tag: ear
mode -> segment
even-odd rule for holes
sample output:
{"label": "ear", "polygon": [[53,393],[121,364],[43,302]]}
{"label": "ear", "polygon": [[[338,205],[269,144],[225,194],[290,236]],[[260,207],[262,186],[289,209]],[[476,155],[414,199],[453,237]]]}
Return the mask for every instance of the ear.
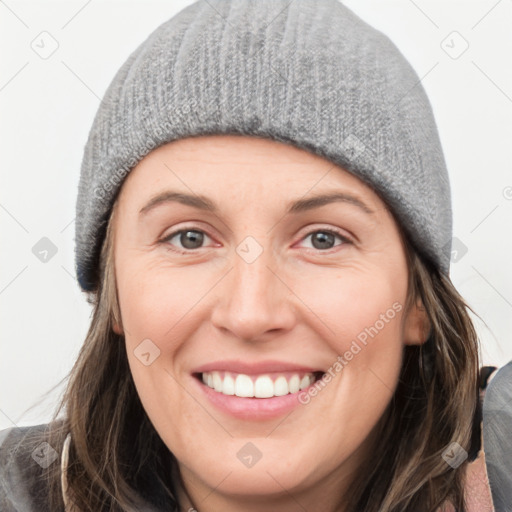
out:
{"label": "ear", "polygon": [[113,330],[116,334],[120,335],[124,335],[124,332],[121,325],[118,322],[114,321],[113,324]]}
{"label": "ear", "polygon": [[431,328],[430,322],[426,311],[420,298],[418,299],[408,312],[404,322],[403,332],[404,338],[404,343],[407,345],[420,345],[427,341]]}

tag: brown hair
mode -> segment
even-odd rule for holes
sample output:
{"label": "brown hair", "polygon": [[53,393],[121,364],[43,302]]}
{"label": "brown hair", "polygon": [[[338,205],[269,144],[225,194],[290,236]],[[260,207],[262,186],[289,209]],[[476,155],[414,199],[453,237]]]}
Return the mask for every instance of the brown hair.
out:
{"label": "brown hair", "polygon": [[[402,233],[409,271],[407,309],[420,298],[431,323],[430,337],[422,346],[404,346],[403,364],[396,390],[384,414],[374,429],[378,433],[371,459],[354,476],[346,512],[435,512],[441,505],[451,502],[458,512],[465,512],[463,481],[468,460],[453,470],[442,457],[443,451],[454,441],[474,456],[480,447],[480,407],[478,399],[478,377],[479,361],[477,336],[468,312],[469,307],[455,289],[449,278],[421,258]],[[121,319],[117,298],[113,253],[113,228],[117,205],[116,201],[108,223],[100,258],[98,288],[90,297],[93,307],[93,319],[77,360],[69,375],[69,382],[54,417],[64,408],[66,415],[52,432],[49,444],[61,447],[65,435],[70,431],[72,438],[69,455],[68,492],[78,511],[122,511],[130,507],[143,508],[139,497],[159,508],[179,511],[174,486],[169,477],[178,465],[176,459],[160,438],[143,409],[131,376],[123,337],[114,333],[113,324]],[[54,467],[49,479],[52,511],[62,508],[59,467]]]}

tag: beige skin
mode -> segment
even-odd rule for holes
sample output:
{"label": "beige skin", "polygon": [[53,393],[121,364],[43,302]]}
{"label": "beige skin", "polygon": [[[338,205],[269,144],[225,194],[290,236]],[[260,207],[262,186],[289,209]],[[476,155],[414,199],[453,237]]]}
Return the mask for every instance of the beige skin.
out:
{"label": "beige skin", "polygon": [[[124,335],[130,367],[142,404],[159,435],[178,459],[184,484],[199,512],[259,511],[288,512],[305,510],[342,511],[348,482],[363,459],[373,456],[368,450],[372,432],[390,400],[398,380],[404,345],[423,343],[428,335],[427,319],[420,303],[406,314],[404,308],[306,405],[300,405],[287,416],[265,421],[244,421],[219,411],[193,386],[191,370],[203,364],[220,359],[265,360],[272,359],[328,369],[366,327],[372,326],[395,302],[405,306],[407,287],[406,255],[395,221],[379,197],[359,179],[325,159],[295,147],[270,140],[233,135],[217,135],[177,140],[150,152],[132,171],[122,186],[115,228],[115,267],[122,321],[114,330]],[[139,211],[157,194],[167,189],[206,196],[219,207],[217,215],[175,202],[165,202],[141,215]],[[375,213],[369,214],[350,202],[336,202],[307,211],[284,215],[289,202],[337,190],[356,197]],[[248,235],[257,240],[264,252],[250,265],[235,250]],[[192,249],[183,246],[178,235],[161,243],[157,242],[180,229],[202,230],[205,238]],[[160,349],[160,356],[145,367],[133,352],[147,337]],[[248,469],[236,456],[239,450],[250,440],[263,455],[257,464]],[[348,241],[335,235],[327,248],[314,243],[314,233],[337,229]],[[185,510],[191,505],[181,489],[180,496]]]}

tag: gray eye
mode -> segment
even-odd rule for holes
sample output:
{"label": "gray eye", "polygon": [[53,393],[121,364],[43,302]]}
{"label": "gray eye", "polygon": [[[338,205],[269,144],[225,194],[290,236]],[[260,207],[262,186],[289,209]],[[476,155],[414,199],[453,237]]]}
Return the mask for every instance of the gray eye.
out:
{"label": "gray eye", "polygon": [[[309,232],[310,233],[301,240],[312,240],[309,243],[309,247],[318,250],[328,250],[340,245],[350,244],[351,242],[348,238],[334,231],[326,229]],[[340,243],[334,243],[337,238]]]}
{"label": "gray eye", "polygon": [[318,231],[307,235],[311,237],[313,247],[316,249],[329,249],[333,247],[335,239],[337,235],[324,231]]}
{"label": "gray eye", "polygon": [[199,248],[202,246],[204,239],[204,233],[194,230],[187,230],[177,233],[180,242],[184,248],[189,249],[194,249]]}

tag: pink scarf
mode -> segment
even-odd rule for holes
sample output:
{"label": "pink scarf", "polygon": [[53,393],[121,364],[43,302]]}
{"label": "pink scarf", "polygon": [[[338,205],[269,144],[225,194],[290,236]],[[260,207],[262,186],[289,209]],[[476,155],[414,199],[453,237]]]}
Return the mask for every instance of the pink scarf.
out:
{"label": "pink scarf", "polygon": [[[485,452],[481,450],[477,459],[468,465],[466,475],[466,480],[465,495],[467,507],[467,512],[494,512],[494,509],[486,467],[485,460]],[[455,512],[454,507],[450,505],[440,508],[438,512]]]}

